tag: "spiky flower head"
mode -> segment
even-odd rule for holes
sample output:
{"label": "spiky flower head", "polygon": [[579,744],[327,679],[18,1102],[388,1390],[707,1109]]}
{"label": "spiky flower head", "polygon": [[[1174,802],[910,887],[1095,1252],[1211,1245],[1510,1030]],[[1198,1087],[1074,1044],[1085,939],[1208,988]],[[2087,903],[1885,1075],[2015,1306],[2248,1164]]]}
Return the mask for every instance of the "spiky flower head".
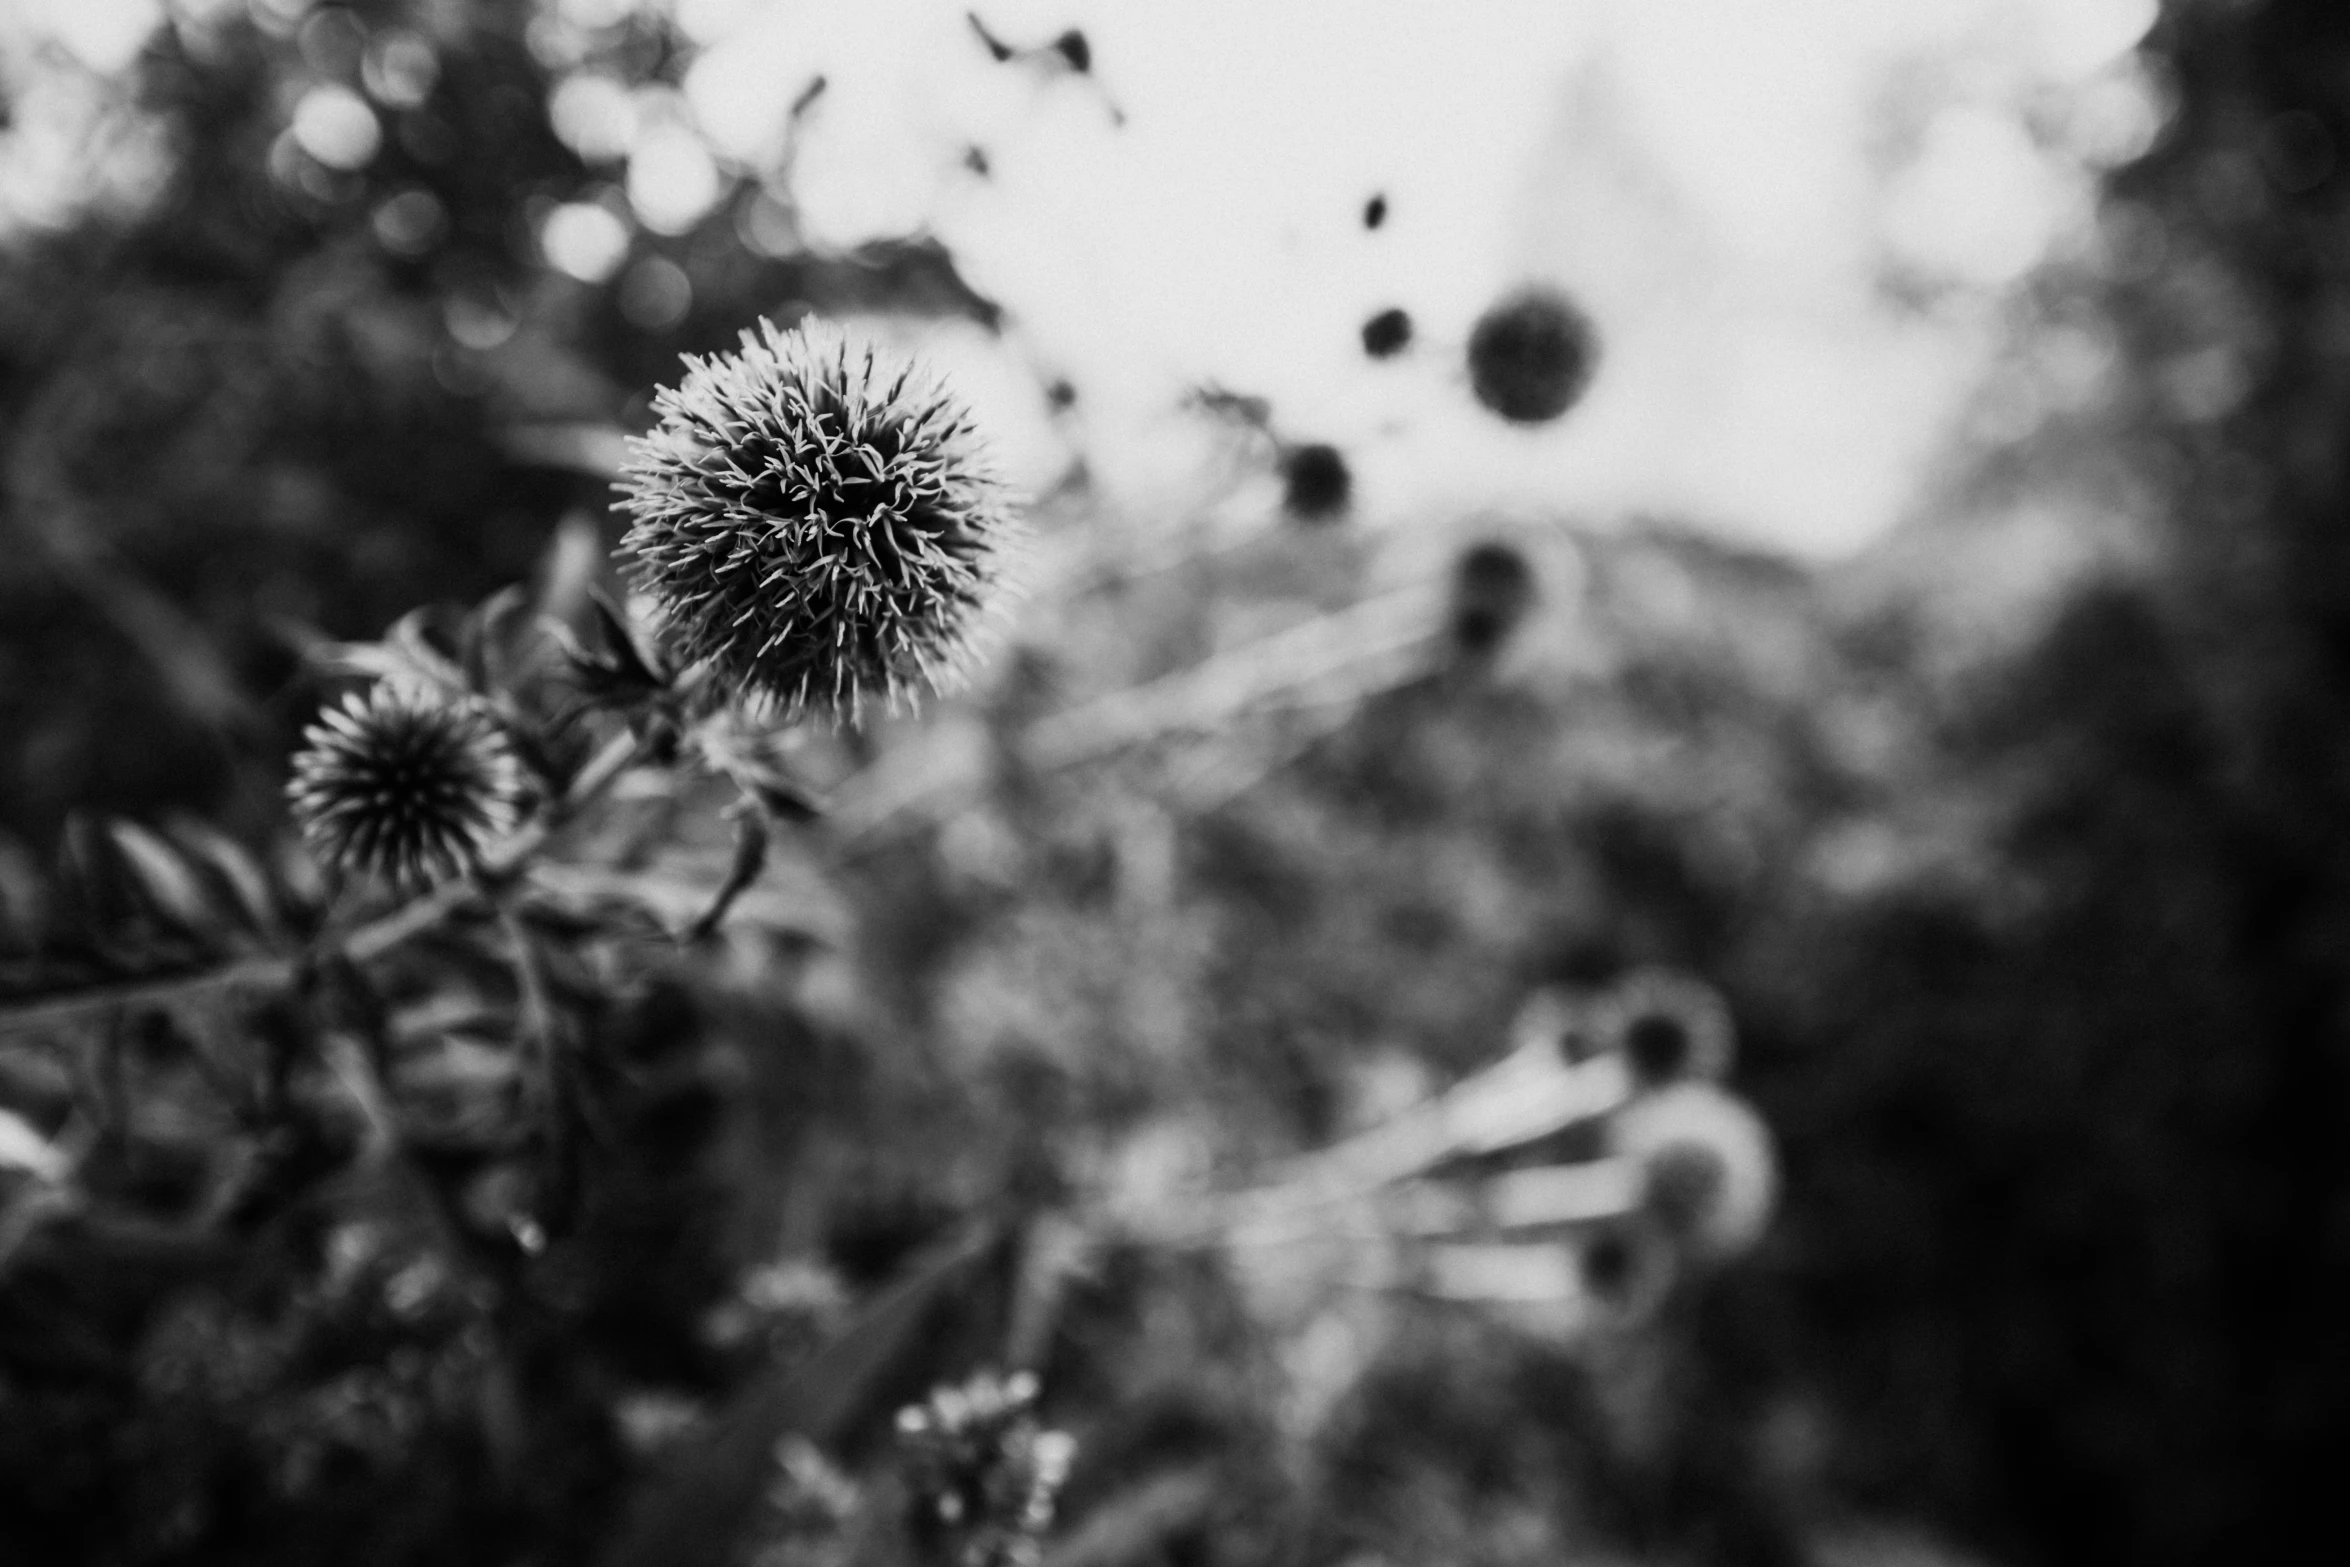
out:
{"label": "spiky flower head", "polygon": [[952,684],[965,663],[1012,525],[1004,491],[984,462],[964,408],[932,379],[875,344],[818,321],[785,331],[763,320],[735,352],[692,359],[682,383],[656,394],[656,427],[635,442],[621,480],[622,506],[635,518],[620,546],[634,584],[658,604],[672,651],[714,670],[730,691],[795,713],[816,708],[855,716],[864,704]]}
{"label": "spiky flower head", "polygon": [[1512,293],[1488,308],[1473,327],[1466,351],[1473,394],[1489,410],[1511,423],[1539,424],[1561,416],[1581,398],[1591,379],[1598,356],[1598,336],[1589,319],[1565,295],[1554,289],[1536,286]]}
{"label": "spiky flower head", "polygon": [[507,740],[484,711],[430,692],[381,681],[327,709],[304,734],[305,748],[294,758],[288,792],[295,818],[314,854],[337,869],[379,877],[402,889],[418,889],[461,874],[476,863],[484,847],[516,826],[522,773]]}

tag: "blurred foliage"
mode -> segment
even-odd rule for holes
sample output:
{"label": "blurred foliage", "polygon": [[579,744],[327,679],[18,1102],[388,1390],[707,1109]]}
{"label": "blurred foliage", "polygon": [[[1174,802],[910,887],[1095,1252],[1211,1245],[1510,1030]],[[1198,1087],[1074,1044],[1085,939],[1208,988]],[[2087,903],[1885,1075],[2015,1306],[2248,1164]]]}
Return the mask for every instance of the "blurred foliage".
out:
{"label": "blurred foliage", "polygon": [[[1277,1283],[1214,1256],[1115,1246],[1073,1274],[1033,1332],[1043,1418],[1078,1440],[1049,1563],[1917,1560],[1904,1520],[2014,1563],[2342,1555],[2330,1456],[2345,1444],[2350,837],[2343,505],[2350,392],[2350,16],[2323,0],[2176,0],[2148,46],[2174,100],[2166,133],[2108,189],[2097,253],[2053,270],[2019,307],[2014,377],[2084,332],[2116,353],[2102,396],[1989,442],[1945,508],[1851,565],[1812,573],[1657,525],[1593,535],[1552,520],[1431,519],[1451,555],[1392,606],[1393,559],[1346,527],[1343,456],[1274,442],[1300,526],[1157,557],[1070,498],[1043,522],[1079,559],[970,703],[794,754],[839,809],[765,868],[773,940],[645,946],[574,995],[624,1156],[587,1163],[569,1231],[541,1254],[516,1248],[517,1167],[494,1157],[439,1172],[508,1274],[466,1287],[411,1197],[348,1175],[361,1132],[312,1060],[260,1181],[226,1168],[246,1129],[203,1119],[212,1042],[130,1018],[104,1058],[169,1112],[83,1156],[110,1203],[0,1246],[0,1529],[29,1561],[431,1561],[894,1560],[888,1409],[1000,1356],[1022,1308],[1024,1221],[1099,1186],[1245,1174],[1492,1058],[1526,990],[1671,963],[1720,981],[1741,1021],[1740,1073],[1786,1153],[1787,1205],[1760,1253],[1681,1292],[1643,1332],[1565,1346],[1421,1302],[1284,1335],[1258,1309]],[[283,756],[317,694],[299,653],[526,577],[583,636],[593,614],[565,581],[559,518],[603,515],[604,482],[545,432],[642,422],[645,390],[764,310],[887,308],[995,319],[927,240],[844,260],[746,240],[777,193],[746,180],[686,233],[631,238],[688,279],[683,313],[648,312],[632,265],[591,284],[540,261],[536,226],[557,203],[623,207],[600,166],[549,131],[552,86],[585,65],[637,84],[673,78],[684,46],[643,14],[557,28],[520,2],[192,10],[151,44],[128,102],[171,151],[160,190],[0,251],[0,411],[11,571],[0,577],[0,825],[45,846],[73,808],[212,816],[247,843],[275,843]],[[2014,637],[1975,611],[2039,556],[1983,518],[2037,495],[2096,545]],[[369,93],[383,147],[358,170],[325,166],[284,133],[292,103],[329,79]],[[107,1087],[74,1058],[31,1049],[0,1058],[0,1108],[46,1138]],[[731,852],[705,823],[673,881],[631,884],[684,926]],[[0,839],[0,900],[13,924],[57,889]],[[176,1225],[207,1192],[274,1192],[194,1242]],[[280,918],[317,917],[297,864],[259,851]],[[252,1042],[305,1038],[291,1003],[252,1010]],[[854,1361],[857,1395],[811,1388],[805,1368]],[[729,1529],[677,1473],[729,1487]]]}

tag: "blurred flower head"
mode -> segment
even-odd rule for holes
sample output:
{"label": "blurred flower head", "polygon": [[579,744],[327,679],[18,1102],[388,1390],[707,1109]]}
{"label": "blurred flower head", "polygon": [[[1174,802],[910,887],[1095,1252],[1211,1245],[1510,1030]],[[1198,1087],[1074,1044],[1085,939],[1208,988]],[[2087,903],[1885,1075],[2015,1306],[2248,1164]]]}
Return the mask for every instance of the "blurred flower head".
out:
{"label": "blurred flower head", "polygon": [[1366,354],[1373,359],[1385,359],[1400,353],[1410,344],[1413,334],[1413,324],[1410,315],[1402,308],[1392,307],[1376,313],[1366,321],[1361,330],[1361,341]]}
{"label": "blurred flower head", "polygon": [[1590,1301],[1613,1314],[1617,1322],[1634,1322],[1646,1318],[1669,1292],[1677,1276],[1672,1244],[1652,1226],[1635,1221],[1604,1225],[1582,1238],[1575,1251],[1579,1285]]}
{"label": "blurred flower head", "polygon": [[1760,1238],[1777,1200],[1778,1174],[1770,1136],[1759,1116],[1743,1101],[1709,1082],[1678,1083],[1628,1105],[1611,1123],[1610,1138],[1615,1152],[1638,1161],[1643,1170],[1643,1206],[1650,1218],[1694,1256],[1718,1259],[1747,1250]]}
{"label": "blurred flower head", "polygon": [[1507,543],[1486,540],[1465,550],[1455,564],[1452,582],[1450,632],[1457,651],[1472,658],[1496,652],[1533,607],[1538,596],[1535,576],[1522,551]]}
{"label": "blurred flower head", "polygon": [[1649,1088],[1688,1079],[1718,1079],[1727,1073],[1734,1053],[1734,1030],[1728,1007],[1714,987],[1691,975],[1660,968],[1636,970],[1619,981],[1607,997],[1605,1035],[1609,1048],[1621,1051],[1636,1080]]}
{"label": "blurred flower head", "polygon": [[1501,418],[1514,423],[1542,423],[1559,417],[1575,404],[1586,390],[1598,360],[1598,335],[1589,320],[1566,296],[1550,288],[1530,287],[1507,296],[1488,308],[1473,327],[1466,352],[1472,388],[1478,401]]}
{"label": "blurred flower head", "polygon": [[1352,495],[1352,476],[1344,455],[1330,444],[1312,443],[1288,449],[1283,455],[1284,505],[1291,517],[1302,522],[1323,522],[1335,519],[1348,508]]}
{"label": "blurred flower head", "polygon": [[522,772],[503,734],[484,711],[419,689],[381,682],[325,710],[304,734],[305,747],[294,759],[287,793],[298,825],[315,855],[336,869],[378,877],[402,888],[417,889],[467,872],[490,843],[514,829],[522,787]]}
{"label": "blurred flower head", "polygon": [[783,330],[763,320],[735,352],[693,359],[681,384],[657,393],[655,428],[635,442],[621,481],[622,505],[635,519],[621,544],[633,581],[659,605],[672,646],[687,661],[707,664],[739,694],[798,712],[814,708],[856,715],[864,702],[949,686],[961,673],[1012,525],[1003,489],[983,461],[963,407],[913,365],[825,323]]}
{"label": "blurred flower head", "polygon": [[1066,1434],[1041,1428],[1033,1411],[1038,1389],[1032,1374],[980,1372],[960,1385],[937,1388],[924,1403],[902,1409],[897,1418],[898,1442],[917,1536],[940,1547],[936,1555],[961,1567],[1024,1567],[1035,1562],[1075,1448]]}

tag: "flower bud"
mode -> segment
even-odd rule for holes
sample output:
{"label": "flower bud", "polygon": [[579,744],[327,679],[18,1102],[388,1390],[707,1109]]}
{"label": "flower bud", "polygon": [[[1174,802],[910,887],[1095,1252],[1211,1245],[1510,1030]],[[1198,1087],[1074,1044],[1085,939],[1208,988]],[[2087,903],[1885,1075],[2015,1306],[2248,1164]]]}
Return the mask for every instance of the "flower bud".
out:
{"label": "flower bud", "polygon": [[505,737],[481,708],[383,682],[325,711],[305,733],[305,749],[294,758],[288,795],[296,820],[316,857],[341,870],[379,877],[405,890],[416,890],[461,874],[475,866],[483,849],[515,827],[522,784],[520,767]]}
{"label": "flower bud", "polygon": [[1561,416],[1579,400],[1587,388],[1597,361],[1598,343],[1593,325],[1571,301],[1555,290],[1537,287],[1514,293],[1488,308],[1472,329],[1467,354],[1472,389],[1480,404],[1512,423],[1543,423]]}

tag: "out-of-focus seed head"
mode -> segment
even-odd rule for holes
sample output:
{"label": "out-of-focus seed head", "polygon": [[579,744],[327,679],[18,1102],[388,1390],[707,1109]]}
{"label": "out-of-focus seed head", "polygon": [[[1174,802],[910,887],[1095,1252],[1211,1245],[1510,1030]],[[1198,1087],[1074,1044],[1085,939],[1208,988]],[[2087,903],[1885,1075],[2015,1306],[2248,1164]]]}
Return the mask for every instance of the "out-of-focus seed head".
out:
{"label": "out-of-focus seed head", "polygon": [[962,673],[1013,527],[1004,490],[984,461],[966,412],[942,387],[881,347],[820,322],[785,331],[763,320],[735,352],[693,360],[681,384],[656,394],[656,427],[633,443],[620,503],[635,519],[620,545],[632,580],[660,609],[668,642],[685,662],[709,665],[732,692],[795,714],[814,709],[856,716],[864,703],[949,687]]}
{"label": "out-of-focus seed head", "polygon": [[1577,1248],[1577,1267],[1582,1288],[1595,1303],[1608,1310],[1619,1323],[1647,1317],[1675,1282],[1675,1262],[1671,1241],[1654,1226],[1636,1219],[1600,1226],[1582,1238]]}
{"label": "out-of-focus seed head", "polygon": [[1530,1053],[1569,1065],[1589,1059],[1605,1047],[1599,1032],[1606,1016],[1591,992],[1562,986],[1544,986],[1530,993],[1511,1022],[1509,1035],[1512,1051]]}
{"label": "out-of-focus seed head", "polygon": [[305,747],[294,759],[287,795],[303,836],[318,858],[339,870],[378,877],[404,890],[420,889],[472,869],[486,846],[515,828],[522,789],[521,768],[504,736],[483,710],[430,693],[381,682],[325,710],[304,735]]}
{"label": "out-of-focus seed head", "polygon": [[1472,389],[1479,402],[1501,418],[1516,423],[1543,423],[1565,414],[1585,393],[1598,360],[1598,334],[1587,317],[1566,296],[1550,288],[1531,287],[1509,295],[1492,306],[1476,321],[1466,351]]}
{"label": "out-of-focus seed head", "polygon": [[1352,476],[1344,455],[1331,445],[1316,443],[1291,448],[1283,455],[1284,507],[1291,517],[1302,522],[1320,523],[1336,519],[1346,511],[1352,498]]}
{"label": "out-of-focus seed head", "polygon": [[1618,982],[1606,1000],[1606,1034],[1611,1048],[1622,1051],[1636,1081],[1649,1088],[1686,1080],[1717,1080],[1729,1071],[1735,1048],[1735,1030],[1727,1005],[1715,988],[1695,976],[1661,967],[1633,971]]}
{"label": "out-of-focus seed head", "polygon": [[1453,643],[1459,652],[1474,659],[1497,651],[1530,611],[1537,599],[1536,577],[1522,552],[1508,544],[1489,541],[1473,545],[1458,558],[1453,575],[1450,626]]}
{"label": "out-of-focus seed head", "polygon": [[1402,351],[1411,342],[1414,328],[1410,315],[1401,308],[1389,308],[1370,317],[1361,328],[1361,341],[1366,354],[1373,359],[1386,359]]}
{"label": "out-of-focus seed head", "polygon": [[1778,1174],[1771,1138],[1759,1116],[1739,1098],[1709,1082],[1682,1082],[1631,1103],[1610,1124],[1611,1151],[1636,1159],[1644,1172],[1643,1208],[1655,1223],[1694,1256],[1718,1260],[1749,1249],[1762,1235],[1777,1200]]}

